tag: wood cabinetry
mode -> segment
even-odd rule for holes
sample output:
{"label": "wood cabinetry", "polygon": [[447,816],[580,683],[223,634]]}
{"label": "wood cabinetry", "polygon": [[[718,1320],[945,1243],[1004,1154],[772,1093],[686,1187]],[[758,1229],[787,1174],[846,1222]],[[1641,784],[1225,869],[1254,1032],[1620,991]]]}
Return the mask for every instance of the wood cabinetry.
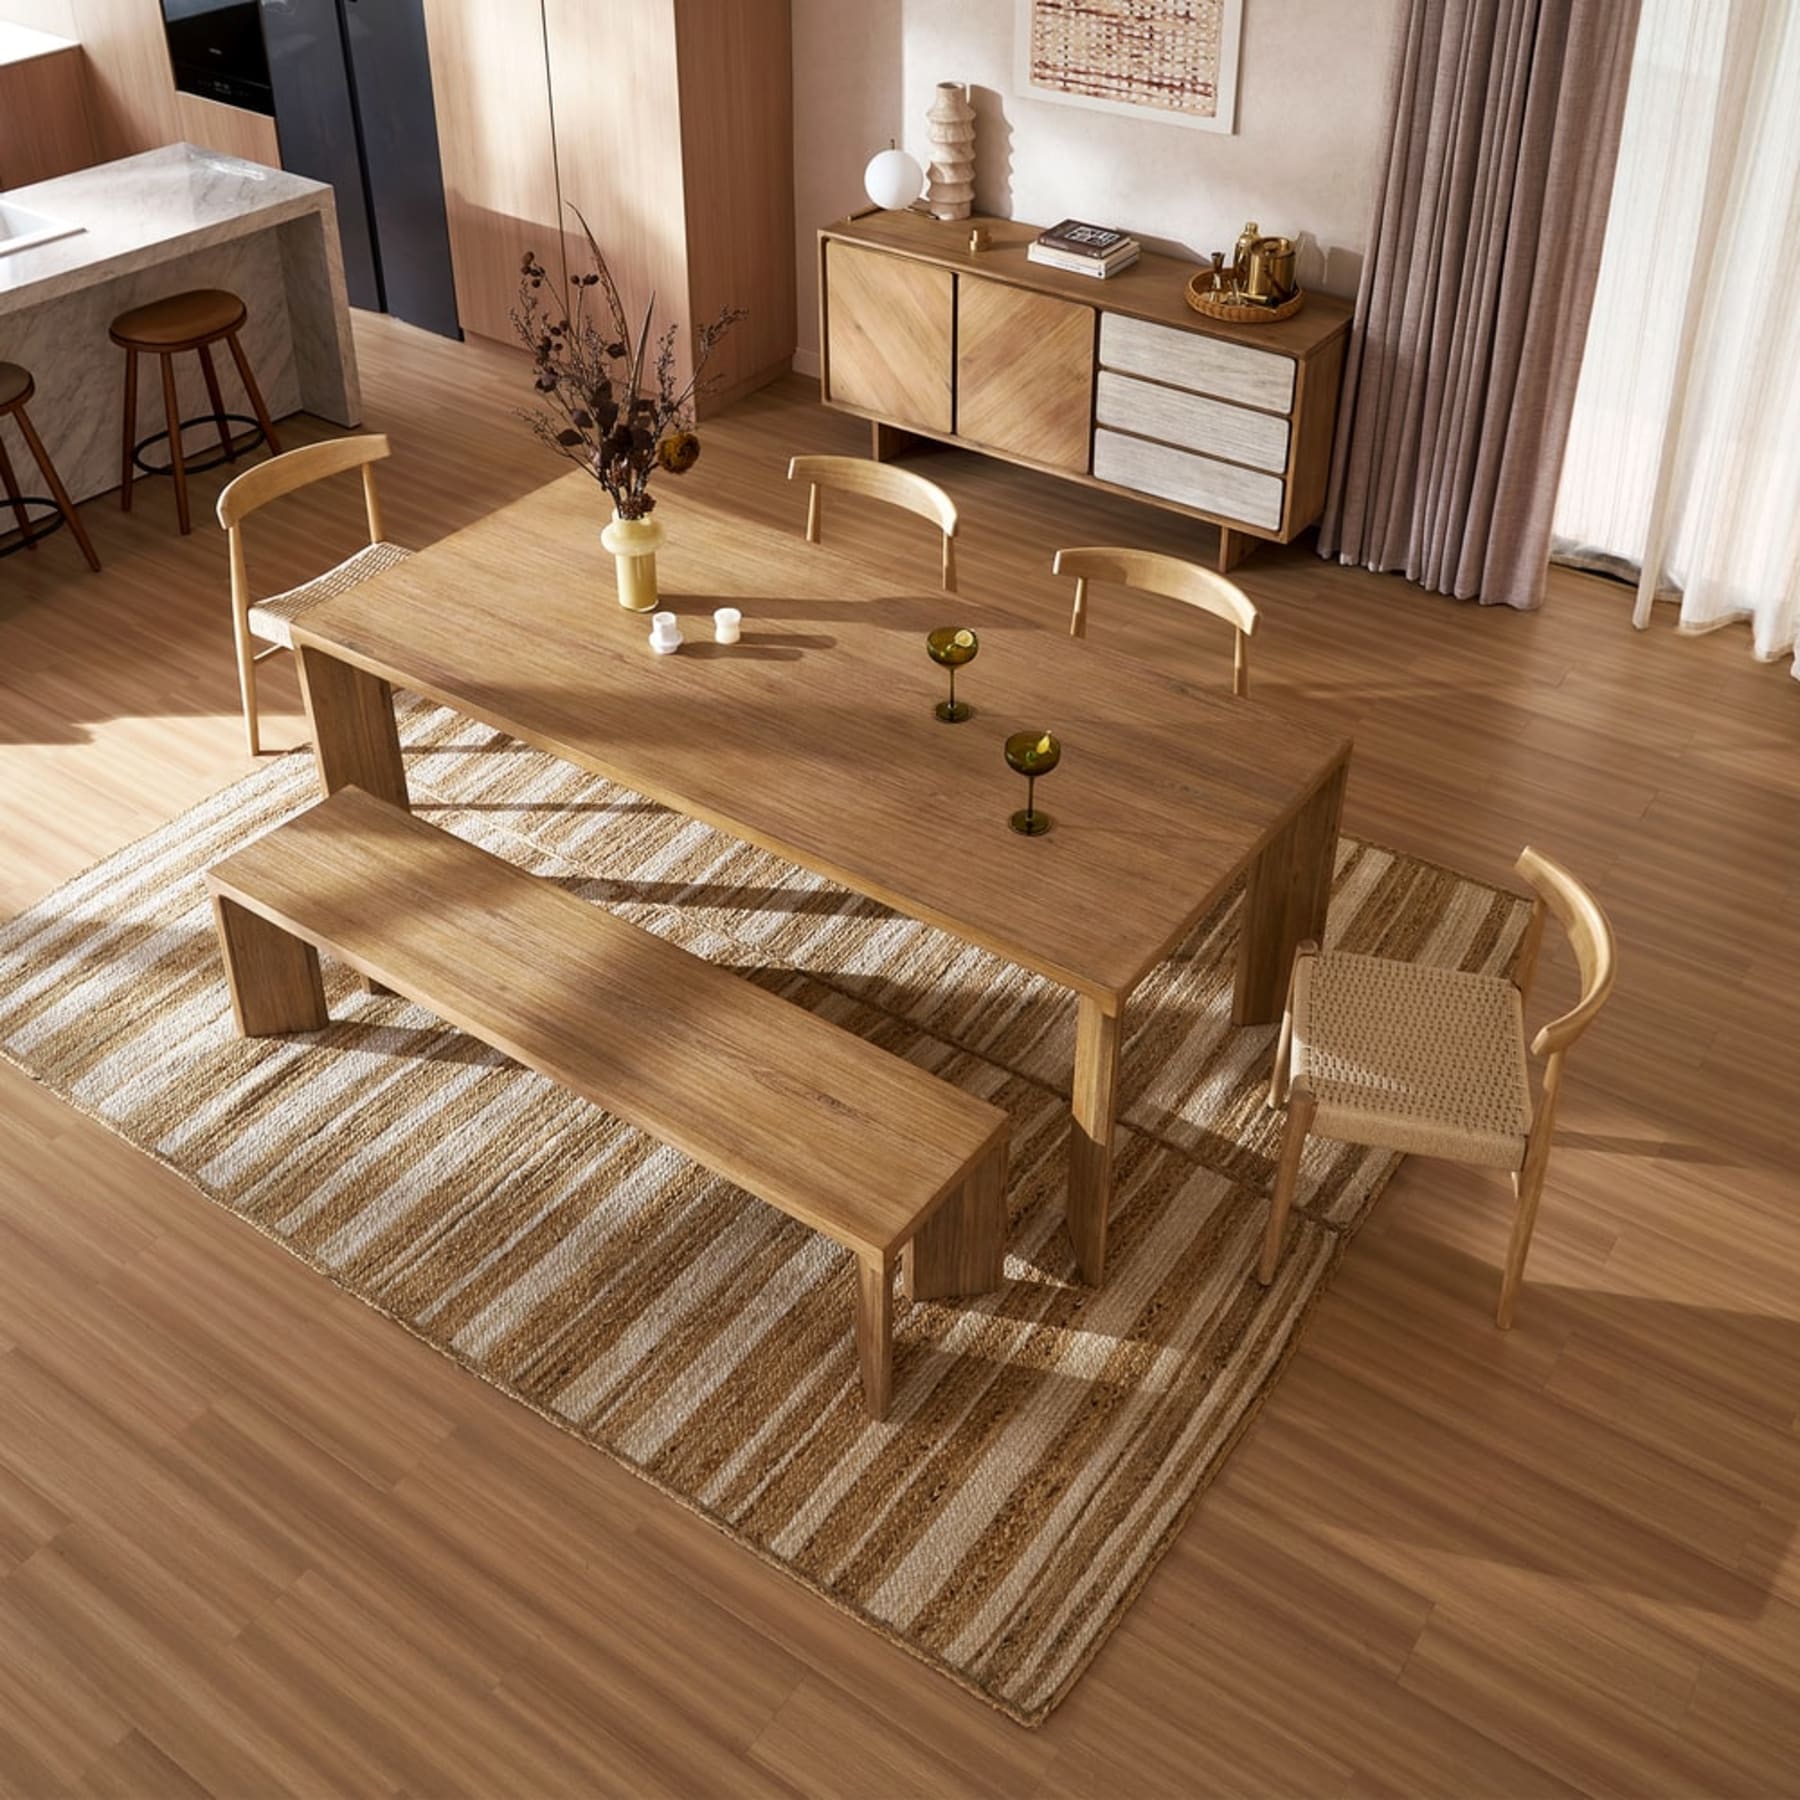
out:
{"label": "wood cabinetry", "polygon": [[464,331],[491,338],[511,339],[510,310],[517,302],[520,263],[527,250],[536,252],[559,285],[564,278],[559,197],[550,108],[541,0],[423,0],[458,317]]}
{"label": "wood cabinetry", "polygon": [[87,71],[82,48],[74,42],[32,29],[0,23],[0,190],[31,185],[91,165],[95,159],[93,131],[89,116]]}
{"label": "wood cabinetry", "polygon": [[942,435],[951,432],[954,346],[954,277],[947,271],[920,262],[902,262],[848,243],[828,247],[827,264],[833,299],[825,339],[831,391],[846,406],[909,428]]}
{"label": "wood cabinetry", "polygon": [[586,245],[569,209],[579,209],[604,250],[629,310],[641,309],[654,292],[658,326],[678,321],[677,364],[684,373],[691,365],[693,329],[733,304],[749,314],[722,343],[708,372],[713,407],[787,370],[794,344],[790,0],[485,0],[425,0],[459,312],[464,329],[508,340],[521,256],[534,249],[556,277],[587,267]]}
{"label": "wood cabinetry", "polygon": [[973,276],[957,278],[956,431],[962,437],[997,452],[1063,470],[1082,471],[1087,468],[1095,336],[1095,309],[1077,302]]}
{"label": "wood cabinetry", "polygon": [[[1153,254],[1106,282],[1029,263],[1025,251],[1037,228],[1003,220],[940,222],[910,211],[852,219],[820,233],[824,401],[875,421],[875,454],[892,454],[899,429],[980,450],[1205,519],[1221,527],[1220,566],[1230,567],[1252,538],[1288,541],[1317,520],[1322,506],[1351,307],[1333,296],[1313,296],[1294,318],[1252,328],[1214,323],[1186,307],[1184,290],[1192,265]],[[970,253],[969,233],[984,225],[992,247]]]}

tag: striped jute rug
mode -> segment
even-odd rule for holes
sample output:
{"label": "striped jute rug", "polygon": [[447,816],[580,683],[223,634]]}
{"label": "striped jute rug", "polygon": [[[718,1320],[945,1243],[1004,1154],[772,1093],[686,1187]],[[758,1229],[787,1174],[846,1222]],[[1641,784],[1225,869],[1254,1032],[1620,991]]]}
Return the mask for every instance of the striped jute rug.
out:
{"label": "striped jute rug", "polygon": [[[450,713],[413,703],[403,710],[409,777],[420,815],[724,964],[1009,1110],[1014,1132],[1006,1283],[979,1303],[898,1303],[894,1415],[876,1426],[862,1414],[850,1328],[851,1263],[836,1247],[403,1002],[330,979],[334,1025],[312,1037],[247,1043],[235,1037],[200,871],[314,797],[310,758],[281,757],[0,927],[0,1047],[8,1057],[394,1320],[713,1520],[720,1528],[1025,1724],[1040,1722],[1084,1669],[1268,1391],[1335,1261],[1398,1159],[1321,1141],[1309,1154],[1289,1255],[1266,1293],[1252,1278],[1279,1124],[1263,1105],[1273,1031],[1228,1025],[1236,900],[1221,905],[1140,992],[1130,1017],[1108,1280],[1099,1292],[1076,1285],[1062,1214],[1073,1007],[1049,984]],[[1478,971],[1503,969],[1523,928],[1523,903],[1457,874],[1348,839],[1339,845],[1331,941]]]}

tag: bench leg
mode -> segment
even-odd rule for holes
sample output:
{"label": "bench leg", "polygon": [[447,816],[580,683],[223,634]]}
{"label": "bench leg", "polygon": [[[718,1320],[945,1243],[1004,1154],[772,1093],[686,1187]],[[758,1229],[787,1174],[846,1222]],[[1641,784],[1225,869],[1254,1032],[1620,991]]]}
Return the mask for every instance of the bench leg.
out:
{"label": "bench leg", "polygon": [[983,1162],[970,1172],[961,1189],[940,1205],[902,1250],[903,1289],[909,1299],[928,1299],[984,1293],[1000,1286],[1004,1267],[1005,1205],[1007,1145],[1002,1139]]}
{"label": "bench leg", "polygon": [[222,895],[213,895],[213,906],[237,1023],[242,1035],[254,1037],[322,1029],[330,1022],[316,948]]}
{"label": "bench leg", "polygon": [[892,1270],[884,1260],[858,1258],[856,1274],[857,1284],[855,1330],[865,1406],[871,1418],[879,1422],[887,1417],[892,1391]]}

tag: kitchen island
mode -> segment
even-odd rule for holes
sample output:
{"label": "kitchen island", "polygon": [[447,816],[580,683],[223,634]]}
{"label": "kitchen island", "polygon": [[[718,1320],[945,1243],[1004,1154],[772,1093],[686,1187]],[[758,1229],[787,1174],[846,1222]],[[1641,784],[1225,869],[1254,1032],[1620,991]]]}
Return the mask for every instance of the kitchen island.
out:
{"label": "kitchen island", "polygon": [[[120,312],[184,290],[215,286],[239,294],[249,311],[241,339],[272,417],[306,411],[348,428],[360,423],[360,397],[332,192],[328,185],[186,144],[177,144],[0,194],[18,248],[9,253],[0,235],[0,359],[26,366],[38,384],[31,415],[76,500],[114,488],[120,479],[124,355],[108,339],[108,326]],[[197,357],[175,358],[182,417],[210,413]],[[208,424],[186,434],[190,454],[203,457],[216,441]],[[161,429],[161,407],[140,403],[139,437]],[[231,372],[222,374],[227,409],[249,411]],[[62,234],[29,229],[36,218]]]}

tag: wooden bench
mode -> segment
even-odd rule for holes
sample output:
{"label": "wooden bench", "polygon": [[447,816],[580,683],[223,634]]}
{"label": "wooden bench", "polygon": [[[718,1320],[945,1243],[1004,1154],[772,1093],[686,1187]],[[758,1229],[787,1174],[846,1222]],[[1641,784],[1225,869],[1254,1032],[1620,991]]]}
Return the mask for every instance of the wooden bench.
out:
{"label": "wooden bench", "polygon": [[911,1298],[986,1292],[1002,1279],[1007,1115],[832,1024],[356,788],[344,788],[211,869],[207,874],[239,1029],[251,1037],[323,1028],[328,1021],[317,952],[326,952],[845,1246],[856,1255],[856,1335],[866,1407],[877,1420],[887,1415],[892,1383],[892,1273],[898,1259]]}

